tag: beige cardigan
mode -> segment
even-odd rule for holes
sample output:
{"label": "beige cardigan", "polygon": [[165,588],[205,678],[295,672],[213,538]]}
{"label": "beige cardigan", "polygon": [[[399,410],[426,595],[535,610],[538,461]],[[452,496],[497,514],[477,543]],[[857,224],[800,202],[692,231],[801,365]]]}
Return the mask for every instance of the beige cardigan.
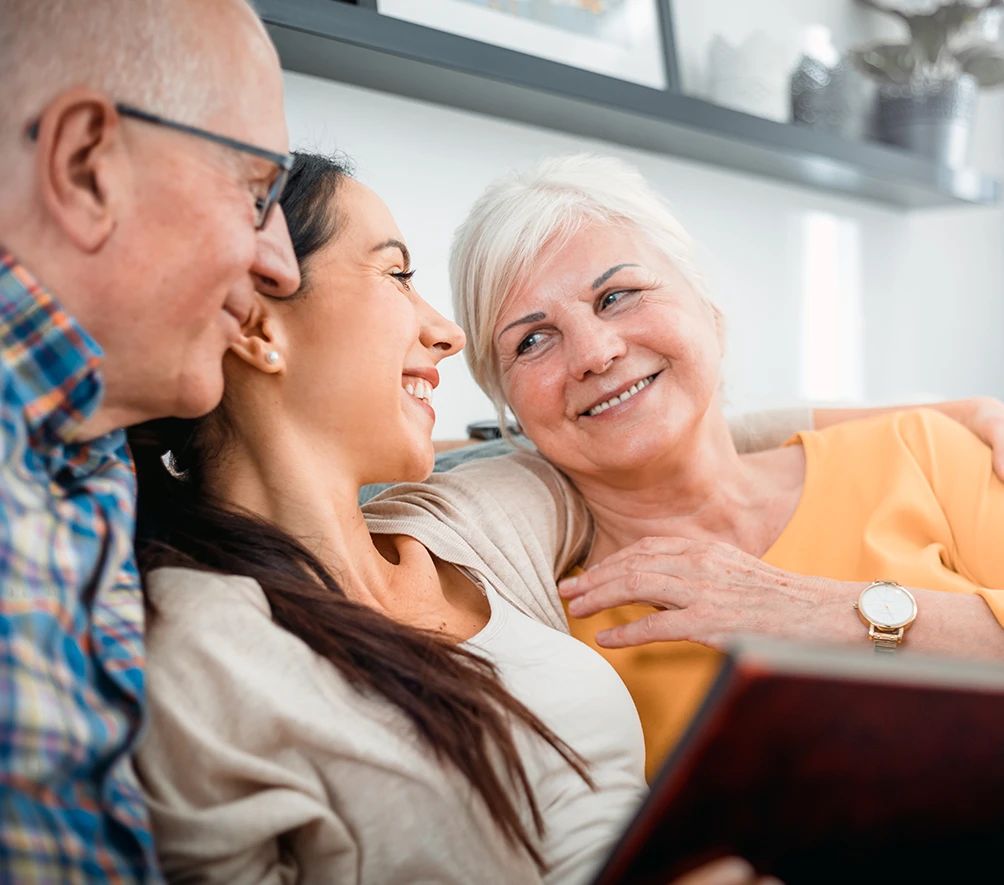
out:
{"label": "beige cardigan", "polygon": [[381,701],[364,699],[347,685],[335,668],[295,637],[272,623],[265,596],[254,580],[166,568],[151,575],[150,589],[159,613],[151,621],[148,638],[149,728],[135,763],[150,808],[160,860],[168,882],[231,885],[305,885],[449,883],[536,883],[540,876],[530,859],[509,849],[465,779],[430,757],[401,715]]}

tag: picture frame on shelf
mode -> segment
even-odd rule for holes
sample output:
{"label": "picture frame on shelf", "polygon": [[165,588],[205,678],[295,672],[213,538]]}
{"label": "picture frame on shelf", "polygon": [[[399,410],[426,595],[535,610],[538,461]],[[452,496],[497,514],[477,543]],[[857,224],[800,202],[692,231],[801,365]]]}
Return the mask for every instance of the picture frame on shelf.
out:
{"label": "picture frame on shelf", "polygon": [[357,0],[357,5],[373,9],[381,15],[594,73],[661,91],[680,90],[669,0]]}

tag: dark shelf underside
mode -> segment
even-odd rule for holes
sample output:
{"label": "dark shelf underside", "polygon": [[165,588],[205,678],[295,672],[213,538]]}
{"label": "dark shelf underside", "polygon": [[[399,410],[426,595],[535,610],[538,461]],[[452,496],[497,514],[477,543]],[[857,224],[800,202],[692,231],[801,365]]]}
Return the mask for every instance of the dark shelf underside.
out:
{"label": "dark shelf underside", "polygon": [[591,138],[595,138],[908,209],[966,204],[991,205],[999,199],[999,183],[973,170],[942,168],[911,154],[881,144],[853,142],[751,116],[676,93],[663,93],[378,15],[373,11],[330,0],[257,0],[286,69]]}

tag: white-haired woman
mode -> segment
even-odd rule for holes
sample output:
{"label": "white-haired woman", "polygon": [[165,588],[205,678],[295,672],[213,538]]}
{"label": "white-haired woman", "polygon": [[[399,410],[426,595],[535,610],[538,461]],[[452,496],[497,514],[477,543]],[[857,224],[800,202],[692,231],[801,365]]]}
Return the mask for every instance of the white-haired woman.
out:
{"label": "white-haired woman", "polygon": [[[490,520],[493,507],[554,515],[555,570],[571,619],[566,619],[556,590],[539,603],[546,621],[598,648],[618,670],[635,699],[645,729],[649,771],[654,770],[699,702],[717,666],[718,651],[737,633],[755,632],[816,642],[895,645],[933,652],[1004,656],[1004,548],[994,541],[1004,532],[1004,485],[993,474],[991,450],[965,428],[934,411],[898,412],[800,434],[788,447],[740,455],[721,411],[723,317],[709,297],[688,233],[636,171],[615,160],[573,156],[545,162],[529,173],[511,176],[482,195],[455,237],[451,268],[456,313],[468,337],[467,357],[475,378],[503,413],[508,406],[538,451],[490,459],[435,478],[436,496],[401,488],[385,506],[436,509],[438,519]],[[854,608],[872,581],[898,582],[912,590],[878,586],[862,598],[874,639]],[[917,613],[907,632],[889,627]]]}

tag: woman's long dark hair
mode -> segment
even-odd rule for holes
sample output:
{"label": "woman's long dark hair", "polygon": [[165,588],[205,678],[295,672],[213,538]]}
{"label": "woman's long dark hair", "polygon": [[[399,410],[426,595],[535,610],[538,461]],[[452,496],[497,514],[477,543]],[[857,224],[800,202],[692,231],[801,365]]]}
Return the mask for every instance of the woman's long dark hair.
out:
{"label": "woman's long dark hair", "polygon": [[[402,624],[348,598],[322,562],[293,537],[258,516],[213,499],[205,485],[206,465],[219,454],[221,433],[226,438],[226,403],[210,416],[196,420],[167,419],[142,425],[129,432],[139,483],[137,548],[144,580],[155,567],[176,566],[251,577],[258,582],[269,601],[274,621],[331,662],[357,691],[381,696],[402,711],[440,762],[456,766],[479,793],[510,845],[523,847],[538,865],[543,865],[512,797],[514,787],[528,800],[538,836],[543,832],[543,821],[513,736],[513,724],[526,726],[550,744],[589,783],[583,760],[503,687],[492,664],[437,635]],[[301,292],[309,289],[310,258],[337,235],[339,223],[335,197],[349,171],[345,165],[327,157],[299,153],[281,201],[303,277]]]}

